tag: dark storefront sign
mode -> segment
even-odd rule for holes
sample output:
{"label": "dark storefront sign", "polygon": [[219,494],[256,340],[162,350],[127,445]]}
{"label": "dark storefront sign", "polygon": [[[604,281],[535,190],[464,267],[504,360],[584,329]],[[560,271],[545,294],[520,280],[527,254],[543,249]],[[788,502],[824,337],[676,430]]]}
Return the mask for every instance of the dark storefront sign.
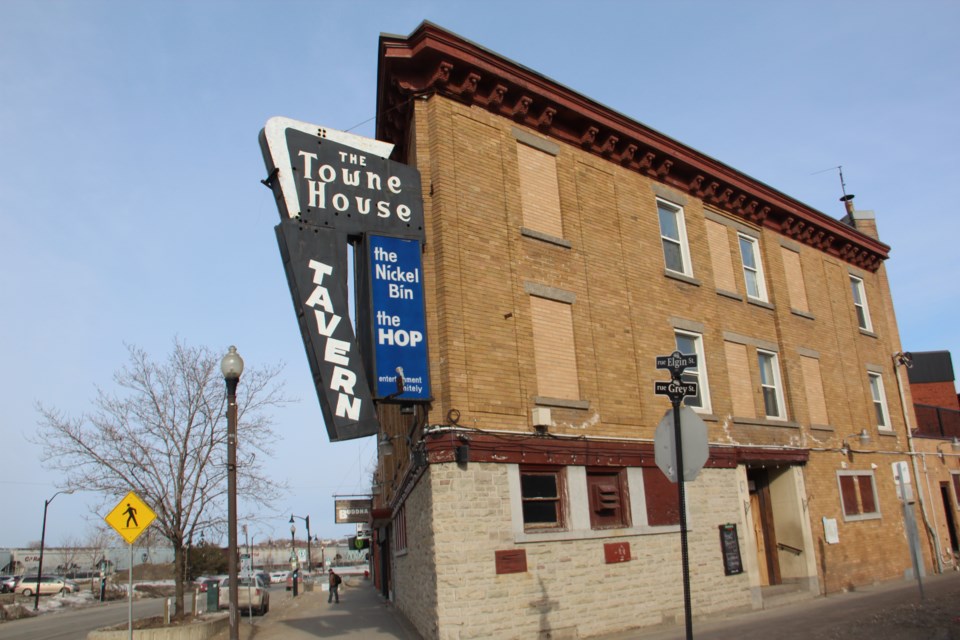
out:
{"label": "dark storefront sign", "polygon": [[[269,174],[264,183],[273,190],[281,217],[276,233],[303,341],[331,442],[373,435],[379,431],[373,397],[406,402],[428,400],[430,396],[427,367],[422,272],[419,250],[424,237],[420,174],[415,168],[388,160],[393,145],[284,118],[271,118],[261,133],[260,142]],[[369,247],[380,258],[356,259],[357,275],[356,317],[358,330],[355,335],[349,316],[348,247]],[[405,391],[397,395],[397,368],[403,372]],[[395,264],[383,256],[397,256]],[[385,329],[375,335],[373,328]],[[376,240],[367,237],[376,232]]]}
{"label": "dark storefront sign", "polygon": [[372,503],[370,499],[354,500],[341,500],[339,499],[335,501],[335,522],[339,524],[344,523],[369,523],[371,520],[371,511]]}

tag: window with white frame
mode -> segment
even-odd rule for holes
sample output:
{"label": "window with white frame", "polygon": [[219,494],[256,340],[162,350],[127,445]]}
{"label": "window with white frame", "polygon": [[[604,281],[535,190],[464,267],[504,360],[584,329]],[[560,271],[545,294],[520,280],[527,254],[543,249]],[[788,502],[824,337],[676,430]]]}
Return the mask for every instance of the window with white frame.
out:
{"label": "window with white frame", "polygon": [[767,294],[764,279],[758,239],[741,233],[738,235],[746,293],[749,298],[762,301],[767,301]]}
{"label": "window with white frame", "polygon": [[872,399],[876,417],[878,428],[882,430],[892,430],[891,426],[882,377],[879,373],[868,372],[868,376]]}
{"label": "window with white frame", "polygon": [[766,351],[758,349],[757,351],[762,393],[763,397],[765,414],[768,419],[782,420],[786,418],[781,380],[777,355],[776,353]]}
{"label": "window with white frame", "polygon": [[859,328],[866,331],[872,331],[872,325],[863,280],[857,276],[850,275],[850,280],[854,305],[856,310]]}
{"label": "window with white frame", "polygon": [[693,354],[697,356],[698,367],[687,367],[682,374],[682,381],[698,383],[698,392],[696,396],[687,396],[683,402],[688,406],[696,410],[708,413],[711,411],[711,407],[705,357],[702,338],[700,334],[687,331],[675,330],[676,349],[683,354]]}
{"label": "window with white frame", "polygon": [[841,502],[845,521],[853,521],[880,518],[879,506],[873,471],[837,471]]}
{"label": "window with white frame", "polygon": [[657,204],[660,230],[666,269],[687,276],[692,276],[692,270],[686,236],[683,208],[658,199]]}

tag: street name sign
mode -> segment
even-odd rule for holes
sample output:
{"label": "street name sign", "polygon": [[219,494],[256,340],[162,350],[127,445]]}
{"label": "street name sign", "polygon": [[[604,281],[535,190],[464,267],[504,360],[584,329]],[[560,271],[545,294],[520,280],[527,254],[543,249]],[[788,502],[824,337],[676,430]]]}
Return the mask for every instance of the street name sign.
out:
{"label": "street name sign", "polygon": [[131,490],[105,518],[105,521],[131,545],[155,519],[157,515]]}
{"label": "street name sign", "polygon": [[670,371],[672,377],[679,377],[686,368],[698,367],[697,354],[681,354],[678,350],[671,354],[666,356],[657,356],[655,359],[656,369],[666,369]]}
{"label": "street name sign", "polygon": [[698,391],[698,383],[694,382],[685,382],[677,380],[669,381],[655,381],[655,394],[669,396],[672,402],[680,402],[686,397],[692,397],[697,395]]}
{"label": "street name sign", "polygon": [[[680,426],[682,437],[683,481],[693,481],[709,457],[709,448],[707,427],[703,420],[690,407],[681,407],[680,412]],[[674,426],[674,410],[670,409],[664,416],[656,428],[654,441],[655,459],[658,466],[671,482],[677,482],[676,444]]]}

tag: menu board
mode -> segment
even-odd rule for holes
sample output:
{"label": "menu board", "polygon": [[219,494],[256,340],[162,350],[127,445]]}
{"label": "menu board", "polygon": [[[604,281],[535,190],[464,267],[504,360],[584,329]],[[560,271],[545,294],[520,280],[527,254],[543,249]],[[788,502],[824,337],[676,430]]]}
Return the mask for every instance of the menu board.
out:
{"label": "menu board", "polygon": [[720,539],[724,565],[725,575],[734,575],[741,574],[743,570],[742,562],[739,545],[736,524],[728,523],[719,526]]}

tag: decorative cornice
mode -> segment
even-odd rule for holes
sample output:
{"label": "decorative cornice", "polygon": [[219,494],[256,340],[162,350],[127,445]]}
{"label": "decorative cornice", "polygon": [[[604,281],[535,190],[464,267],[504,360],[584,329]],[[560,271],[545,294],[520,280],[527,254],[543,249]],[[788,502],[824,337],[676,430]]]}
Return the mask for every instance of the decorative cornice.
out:
{"label": "decorative cornice", "polygon": [[753,224],[763,226],[869,271],[875,271],[889,254],[889,246],[746,175],[520,65],[468,41],[429,22],[422,23],[409,37],[385,35],[380,36],[377,100],[377,138],[396,144],[395,158],[406,158],[412,99],[418,96],[436,94],[484,109],[699,198],[706,203]]}

